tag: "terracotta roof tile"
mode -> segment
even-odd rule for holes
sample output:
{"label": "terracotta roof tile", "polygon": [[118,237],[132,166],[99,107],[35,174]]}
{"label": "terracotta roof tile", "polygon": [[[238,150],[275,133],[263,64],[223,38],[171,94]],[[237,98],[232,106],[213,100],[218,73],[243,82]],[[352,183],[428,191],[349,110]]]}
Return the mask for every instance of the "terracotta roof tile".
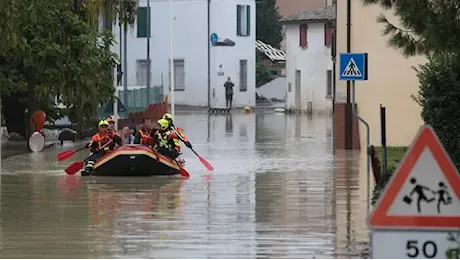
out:
{"label": "terracotta roof tile", "polygon": [[281,22],[285,22],[306,21],[327,20],[335,20],[336,18],[336,9],[334,4],[333,6],[329,6],[314,10],[301,12],[295,15],[285,17],[280,19]]}

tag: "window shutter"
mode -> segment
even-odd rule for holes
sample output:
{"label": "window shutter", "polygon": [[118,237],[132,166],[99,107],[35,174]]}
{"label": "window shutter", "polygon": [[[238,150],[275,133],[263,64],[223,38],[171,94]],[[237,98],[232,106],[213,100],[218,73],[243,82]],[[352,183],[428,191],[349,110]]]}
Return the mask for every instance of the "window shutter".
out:
{"label": "window shutter", "polygon": [[247,32],[246,36],[249,36],[250,34],[251,25],[250,27],[251,22],[250,7],[248,4],[246,7],[246,13],[247,11],[246,15],[247,21],[246,23],[247,27]]}
{"label": "window shutter", "polygon": [[241,36],[241,7],[242,9],[241,5],[237,5],[237,13],[236,11],[237,17],[236,21],[237,31],[237,36]]}
{"label": "window shutter", "polygon": [[325,46],[331,46],[332,44],[332,27],[330,23],[325,23],[324,26],[324,42]]}
{"label": "window shutter", "polygon": [[147,37],[147,8],[145,7],[139,7],[137,11],[137,37]]}
{"label": "window shutter", "polygon": [[299,44],[301,48],[307,47],[307,32],[308,26],[305,24],[301,25],[299,27],[300,32],[299,30],[300,39],[298,40],[300,40]]}

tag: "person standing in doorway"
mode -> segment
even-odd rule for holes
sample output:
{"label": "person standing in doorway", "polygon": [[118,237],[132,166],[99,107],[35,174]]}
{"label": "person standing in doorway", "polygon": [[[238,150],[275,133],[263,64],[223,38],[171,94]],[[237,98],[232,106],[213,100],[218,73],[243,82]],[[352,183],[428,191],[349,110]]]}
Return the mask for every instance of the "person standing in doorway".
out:
{"label": "person standing in doorway", "polygon": [[231,109],[232,105],[233,95],[233,91],[234,83],[232,82],[230,77],[228,77],[226,82],[224,83],[226,99],[226,107]]}

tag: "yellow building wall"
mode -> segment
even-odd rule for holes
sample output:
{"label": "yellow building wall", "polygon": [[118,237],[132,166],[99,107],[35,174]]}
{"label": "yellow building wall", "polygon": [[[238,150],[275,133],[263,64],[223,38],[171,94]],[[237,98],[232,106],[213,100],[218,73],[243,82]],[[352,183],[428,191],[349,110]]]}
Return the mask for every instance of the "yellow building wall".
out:
{"label": "yellow building wall", "polygon": [[[403,57],[401,50],[396,50],[388,46],[388,37],[382,35],[384,25],[377,23],[376,19],[383,11],[390,21],[397,23],[397,19],[391,15],[391,11],[384,12],[380,7],[374,5],[364,6],[360,0],[351,0],[351,53],[368,53],[368,72],[369,80],[364,82],[356,81],[356,99],[359,113],[370,125],[371,144],[380,146],[380,116],[379,105],[381,104],[386,107],[387,128],[387,145],[392,146],[405,146],[410,144],[420,126],[423,122],[420,117],[421,107],[412,99],[411,95],[417,95],[418,89],[418,81],[416,73],[412,67],[426,62],[426,58],[421,56],[408,58]],[[347,0],[338,0],[337,5],[337,59],[339,54],[347,52]],[[337,102],[346,102],[346,81],[339,81],[339,59],[337,65]],[[366,129],[360,122],[360,138],[362,147],[365,147],[366,137]]]}

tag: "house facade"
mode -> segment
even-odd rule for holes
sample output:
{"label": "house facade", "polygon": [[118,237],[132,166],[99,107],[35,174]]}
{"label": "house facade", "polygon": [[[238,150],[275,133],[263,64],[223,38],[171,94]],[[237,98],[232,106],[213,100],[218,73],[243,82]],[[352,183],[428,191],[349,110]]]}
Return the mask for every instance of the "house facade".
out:
{"label": "house facade", "polygon": [[[276,0],[276,4],[279,15],[284,18],[285,17],[297,14],[301,11],[306,11],[315,10],[331,4],[337,0]],[[282,25],[282,33],[283,39],[280,44],[281,50],[285,51],[286,49],[285,39],[286,27]]]}
{"label": "house facade", "polygon": [[286,108],[292,110],[310,113],[330,113],[332,109],[332,82],[333,76],[332,72],[333,66],[331,57],[332,35],[332,31],[335,21],[335,6],[331,5],[310,11],[306,11],[280,19],[286,28],[285,41],[286,39],[286,75],[287,79],[286,94]]}
{"label": "house facade", "polygon": [[[233,101],[233,106],[255,106],[255,0],[209,1],[205,0],[183,1],[173,0],[172,5],[173,26],[172,24],[174,83],[174,99],[176,105],[225,107],[225,93],[223,85],[229,76],[235,85]],[[150,41],[150,73],[151,77],[150,86],[163,86],[163,93],[170,96],[170,30],[169,23],[171,14],[168,0],[150,1],[151,36]],[[126,58],[127,66],[122,68],[123,73],[127,75],[128,86],[147,86],[148,65],[147,52],[148,31],[147,22],[148,12],[146,0],[140,0],[137,18],[134,28],[129,28],[126,39],[127,55],[122,54],[122,59]],[[114,32],[117,40],[120,40],[120,29],[116,25]],[[211,34],[217,35],[217,44],[211,44]],[[120,55],[120,47],[118,43],[113,50]]]}
{"label": "house facade", "polygon": [[[347,1],[337,1],[337,25],[336,36],[337,56],[341,53],[345,53],[349,47],[351,53],[368,53],[368,81],[356,81],[356,99],[358,114],[369,123],[371,144],[380,145],[380,116],[379,107],[381,103],[386,109],[387,145],[398,146],[406,146],[410,144],[420,126],[423,122],[420,115],[421,107],[412,99],[411,95],[416,95],[418,91],[418,81],[415,71],[412,67],[426,62],[426,58],[422,56],[405,58],[400,51],[387,46],[388,37],[383,37],[381,32],[385,29],[383,24],[377,23],[376,19],[382,12],[394,24],[398,24],[398,19],[392,15],[392,10],[386,11],[375,5],[364,6],[360,0],[350,0],[350,35],[347,35]],[[337,63],[336,83],[337,91],[336,103],[347,103],[347,82],[339,80],[339,64]],[[365,147],[366,133],[364,126],[360,122],[359,132],[361,147]],[[337,129],[336,136],[344,135]],[[347,46],[347,38],[351,44]]]}

